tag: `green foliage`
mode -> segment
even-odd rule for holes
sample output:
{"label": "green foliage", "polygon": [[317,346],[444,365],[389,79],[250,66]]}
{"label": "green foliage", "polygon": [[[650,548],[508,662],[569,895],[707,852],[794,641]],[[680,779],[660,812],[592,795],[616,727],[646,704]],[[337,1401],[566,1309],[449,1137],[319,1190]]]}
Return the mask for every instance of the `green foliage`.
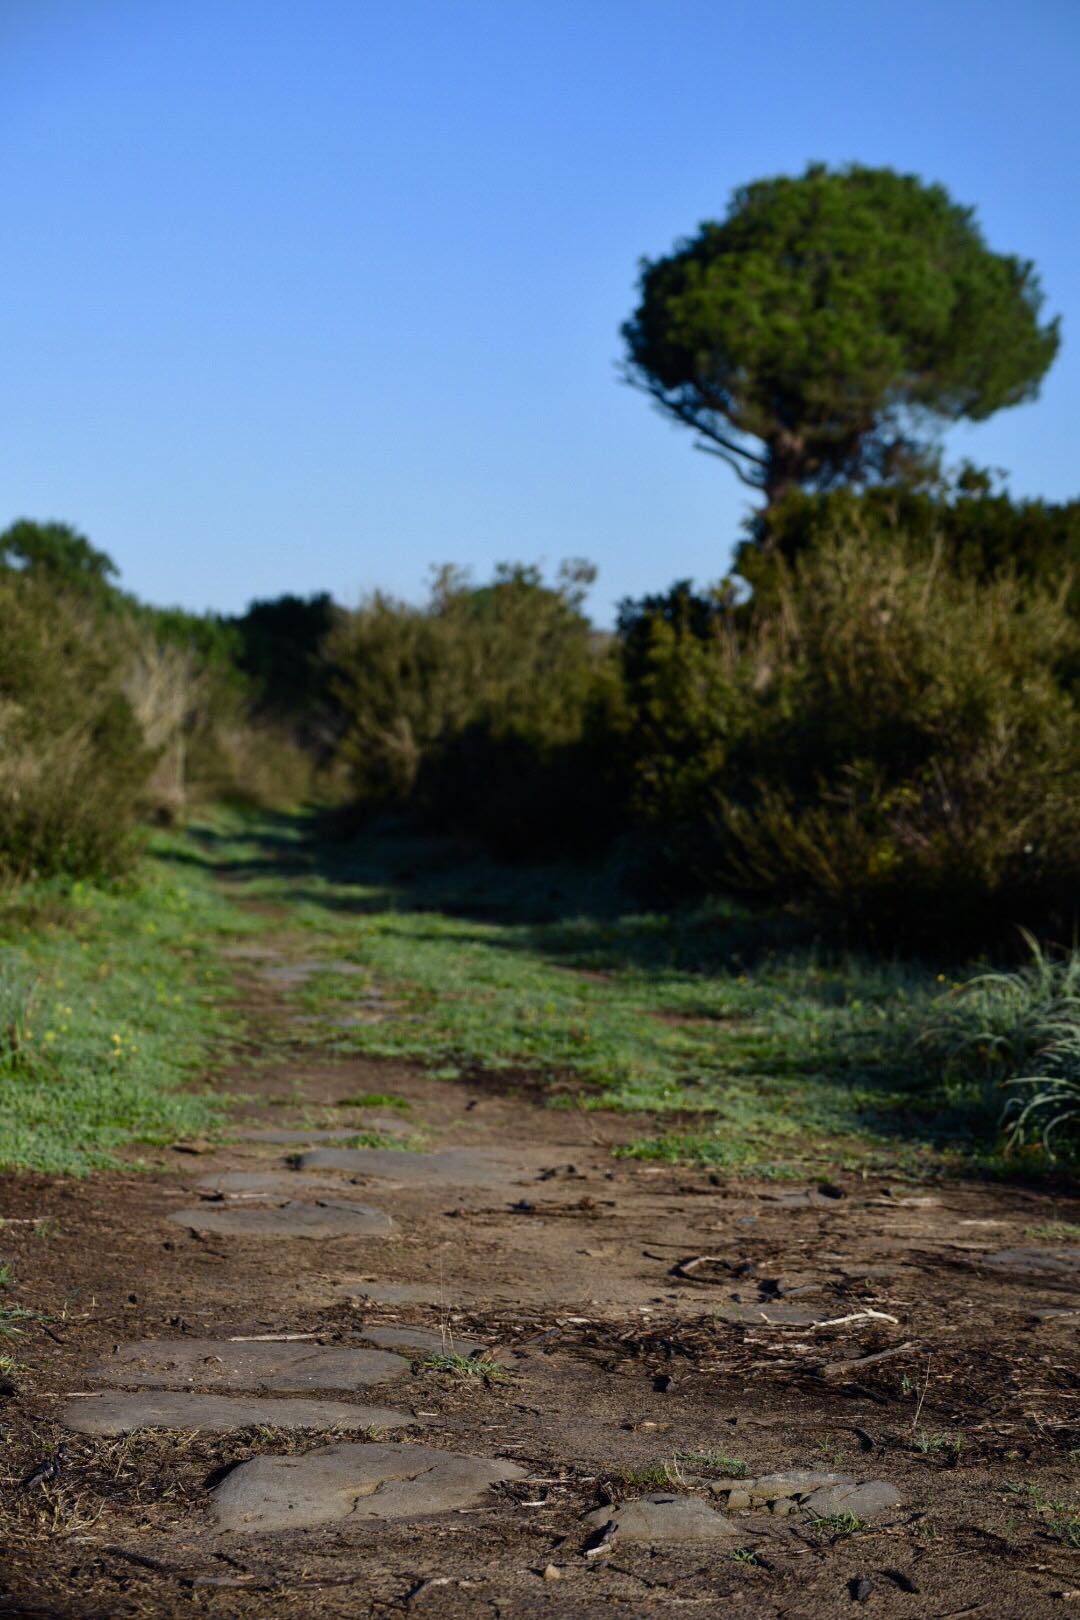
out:
{"label": "green foliage", "polygon": [[488,1384],[506,1381],[509,1377],[509,1371],[498,1362],[485,1356],[467,1356],[451,1351],[444,1353],[434,1353],[423,1358],[419,1364],[424,1369],[449,1375],[455,1378],[468,1380],[481,1379]]}
{"label": "green foliage", "polygon": [[1080,1137],[1080,951],[1052,956],[1029,936],[1030,962],[1015,971],[980,974],[937,1003],[918,1034],[918,1049],[924,1062],[951,1078],[983,1086],[1003,1104],[1003,1116],[1014,1144],[1021,1146],[1033,1138],[1074,1150]]}
{"label": "green foliage", "polygon": [[1077,629],[1061,596],[1005,575],[981,584],[899,534],[870,548],[858,527],[847,527],[778,569],[768,601],[746,621],[720,619],[706,639],[654,621],[646,670],[633,691],[634,800],[672,866],[706,892],[732,890],[760,900],[797,905],[891,949],[900,944],[986,949],[1017,919],[1070,932],[1080,867],[1080,839],[1072,809],[1080,783],[1080,729],[1070,676],[1077,658]]}
{"label": "green foliage", "polygon": [[840,489],[824,493],[792,492],[769,512],[767,523],[761,517],[752,522],[750,538],[736,552],[735,570],[750,584],[758,608],[772,601],[787,564],[845,529],[861,534],[868,548],[889,550],[899,534],[927,556],[936,552],[952,571],[986,582],[1008,573],[1055,591],[1067,589],[1070,611],[1080,619],[1080,501],[1053,503],[1037,500],[1016,500],[994,487],[992,475],[966,465],[946,491],[886,485],[859,491]]}
{"label": "green foliage", "polygon": [[438,574],[429,604],[417,609],[377,593],[337,623],[326,646],[342,730],[339,752],[361,809],[408,807],[423,819],[484,836],[504,849],[519,851],[600,840],[611,824],[602,789],[603,728],[594,720],[607,698],[602,649],[581,609],[583,591],[593,574],[583,565],[567,565],[554,586],[545,585],[536,568],[501,566],[490,584],[477,589],[452,569]]}
{"label": "green foliage", "polygon": [[57,522],[42,523],[21,518],[0,534],[0,568],[24,571],[53,587],[89,597],[100,603],[111,595],[119,595],[114,584],[118,571],[112,559],[69,525]]}
{"label": "green foliage", "polygon": [[[230,928],[233,915],[188,868],[180,878],[157,862],[144,868],[142,882],[111,890],[52,881],[30,886],[0,911],[0,1166],[76,1175],[115,1163],[115,1150],[132,1142],[165,1142],[206,1130],[221,1118],[223,1094],[197,1094],[191,1087],[225,1025],[215,1007],[220,979],[212,958],[214,932]],[[64,896],[63,921],[42,921],[57,915],[55,896]],[[41,901],[28,919],[28,898]]]}
{"label": "green foliage", "polygon": [[252,601],[244,614],[228,621],[236,642],[236,663],[252,683],[258,710],[265,716],[310,724],[315,721],[326,702],[327,667],[320,654],[339,612],[326,592],[303,598],[288,593],[274,599]]}
{"label": "green foliage", "polygon": [[772,503],[793,487],[827,488],[835,481],[890,477],[927,462],[919,430],[933,421],[982,420],[1000,408],[1030,399],[1058,349],[1057,322],[1039,323],[1042,295],[1031,263],[989,251],[971,209],[954,204],[943,187],[886,169],[851,166],[835,172],[814,164],[800,177],[763,180],[737,190],[724,221],[706,223],[668,256],[642,265],[639,306],[624,327],[629,377]]}
{"label": "green foliage", "polygon": [[154,762],[124,690],[117,621],[102,618],[79,596],[59,591],[50,576],[31,570],[0,572],[0,734],[0,878],[65,872],[83,876],[113,874],[128,866],[134,849],[133,836],[142,791]]}

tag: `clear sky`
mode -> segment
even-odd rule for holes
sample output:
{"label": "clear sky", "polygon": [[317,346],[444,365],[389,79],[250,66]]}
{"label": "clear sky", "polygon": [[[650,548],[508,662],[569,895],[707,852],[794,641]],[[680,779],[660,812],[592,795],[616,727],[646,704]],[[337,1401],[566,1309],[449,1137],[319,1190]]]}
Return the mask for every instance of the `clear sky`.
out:
{"label": "clear sky", "polygon": [[345,0],[0,0],[1,126],[8,227],[0,308],[4,419],[0,442],[0,522],[21,515],[72,521],[118,560],[127,586],[152,601],[235,611],[254,596],[329,589],[346,601],[375,584],[418,597],[432,562],[459,561],[483,576],[496,561],[589,557],[601,568],[591,607],[602,622],[621,596],[723,573],[748,493],[615,377],[619,325],[634,301],[637,261],[722,213],[735,184],[819,161],[887,164],[944,182],[958,201],[975,204],[991,246],[1034,258],[1066,341],[1038,402],[951,436],[951,452],[1010,469],[1015,491],[1064,498],[1080,494],[1079,0]]}

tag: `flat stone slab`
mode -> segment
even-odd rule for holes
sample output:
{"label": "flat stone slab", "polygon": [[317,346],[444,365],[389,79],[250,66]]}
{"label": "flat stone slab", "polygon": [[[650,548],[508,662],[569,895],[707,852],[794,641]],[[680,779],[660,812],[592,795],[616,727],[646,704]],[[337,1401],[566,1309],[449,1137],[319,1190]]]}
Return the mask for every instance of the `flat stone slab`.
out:
{"label": "flat stone slab", "polygon": [[300,1189],[340,1189],[340,1181],[329,1177],[313,1177],[301,1180],[295,1171],[283,1170],[231,1171],[202,1177],[195,1184],[197,1190],[211,1194],[220,1194],[224,1196],[249,1197],[261,1196],[288,1199]]}
{"label": "flat stone slab", "polygon": [[237,1466],[212,1490],[213,1510],[222,1529],[247,1533],[281,1532],[342,1521],[414,1519],[482,1505],[494,1483],[522,1477],[526,1470],[510,1462],[467,1457],[421,1447],[398,1444],[343,1443],[297,1456],[259,1456]]}
{"label": "flat stone slab", "polygon": [[1046,1305],[1037,1307],[1030,1311],[1030,1315],[1038,1322],[1076,1322],[1080,1317],[1080,1303],[1074,1303],[1069,1305],[1060,1305],[1054,1306]]}
{"label": "flat stone slab", "polygon": [[802,1499],[801,1507],[816,1517],[852,1514],[862,1520],[871,1519],[893,1510],[902,1504],[903,1499],[899,1490],[888,1481],[873,1480],[858,1484],[846,1484],[825,1486]]}
{"label": "flat stone slab", "polygon": [[393,1222],[384,1212],[359,1203],[319,1200],[311,1203],[291,1201],[272,1207],[246,1207],[242,1205],[205,1203],[197,1208],[171,1211],[167,1219],[186,1227],[225,1234],[264,1237],[326,1238],[352,1236],[381,1236],[392,1230]]}
{"label": "flat stone slab", "polygon": [[619,1541],[655,1543],[699,1542],[731,1538],[739,1533],[737,1526],[697,1497],[655,1493],[611,1508],[601,1508],[587,1515],[585,1522],[600,1532],[613,1521]]}
{"label": "flat stone slab", "polygon": [[480,1186],[501,1184],[521,1172],[513,1166],[481,1150],[467,1149],[448,1149],[432,1153],[379,1149],[325,1148],[301,1154],[298,1161],[300,1170],[338,1170],[356,1175],[391,1179],[412,1184],[425,1183],[435,1186]]}
{"label": "flat stone slab", "polygon": [[1076,1276],[1080,1273],[1080,1246],[1073,1248],[1017,1248],[979,1256],[979,1263],[1022,1274]]}
{"label": "flat stone slab", "polygon": [[318,1141],[343,1142],[353,1139],[364,1126],[356,1124],[349,1128],[318,1129],[288,1128],[252,1128],[235,1133],[238,1140],[265,1143],[272,1145],[302,1145]]}
{"label": "flat stone slab", "polygon": [[60,1416],[66,1427],[87,1435],[119,1435],[152,1428],[227,1431],[254,1425],[267,1425],[282,1429],[308,1430],[397,1428],[416,1422],[411,1416],[387,1408],[308,1399],[240,1398],[182,1391],[145,1394],[108,1393],[71,1401]]}
{"label": "flat stone slab", "polygon": [[387,1349],[408,1349],[432,1354],[452,1353],[468,1357],[486,1347],[482,1342],[446,1334],[423,1327],[396,1325],[361,1329],[363,1340]]}
{"label": "flat stone slab", "polygon": [[327,1389],[354,1390],[394,1379],[408,1370],[408,1361],[385,1350],[282,1342],[237,1343],[226,1340],[186,1339],[174,1341],[144,1340],[121,1346],[114,1354],[91,1367],[85,1376],[89,1381],[114,1385],[164,1388],[213,1387],[249,1390],[265,1389],[292,1392]]}

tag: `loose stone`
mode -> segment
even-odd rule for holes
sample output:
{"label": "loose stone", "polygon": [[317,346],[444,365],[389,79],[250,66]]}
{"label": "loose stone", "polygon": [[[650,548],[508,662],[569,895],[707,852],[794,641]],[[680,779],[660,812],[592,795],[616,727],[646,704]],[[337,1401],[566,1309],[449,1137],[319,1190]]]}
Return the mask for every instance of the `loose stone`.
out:
{"label": "loose stone", "polygon": [[714,1540],[734,1536],[738,1532],[730,1522],[700,1499],[690,1496],[674,1496],[657,1493],[611,1507],[601,1508],[586,1516],[586,1524],[600,1530],[609,1522],[613,1522],[620,1540],[650,1543],[661,1543]]}
{"label": "loose stone", "polygon": [[872,1480],[861,1484],[827,1486],[813,1492],[802,1501],[801,1506],[816,1517],[851,1514],[860,1519],[869,1519],[890,1511],[900,1505],[903,1499],[899,1490],[888,1481]]}
{"label": "loose stone", "polygon": [[222,1529],[251,1533],[285,1531],[341,1521],[412,1519],[481,1505],[495,1482],[521,1478],[526,1470],[510,1462],[460,1456],[412,1445],[344,1443],[298,1456],[258,1456],[232,1469],[212,1492],[214,1513]]}

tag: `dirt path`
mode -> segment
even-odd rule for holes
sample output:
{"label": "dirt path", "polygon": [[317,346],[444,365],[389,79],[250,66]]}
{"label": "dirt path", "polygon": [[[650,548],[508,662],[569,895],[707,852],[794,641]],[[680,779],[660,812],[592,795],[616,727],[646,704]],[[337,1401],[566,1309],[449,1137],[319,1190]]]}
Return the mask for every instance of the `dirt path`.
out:
{"label": "dirt path", "polygon": [[[350,1058],[282,1059],[289,1016],[280,992],[310,969],[286,937],[269,932],[236,966],[257,1060],[221,1080],[251,1093],[230,1146],[181,1145],[161,1155],[161,1173],[71,1182],[12,1177],[4,1188],[3,1255],[51,1320],[24,1323],[2,1382],[6,1531],[0,1615],[602,1616],[664,1612],[817,1618],[865,1610],[913,1617],[1058,1615],[1080,1600],[1075,1333],[1080,1317],[1080,1250],[1039,1233],[1062,1206],[1026,1191],[841,1179],[824,1187],[756,1184],[611,1159],[610,1146],[639,1132],[641,1122],[543,1107],[541,1100]],[[352,1109],[342,1139],[362,1130],[422,1149],[349,1148],[307,1127],[314,1109],[365,1093],[385,1093],[412,1106]],[[358,980],[355,1017],[373,1008],[369,986]],[[20,1484],[39,1463],[57,1476]]]}

